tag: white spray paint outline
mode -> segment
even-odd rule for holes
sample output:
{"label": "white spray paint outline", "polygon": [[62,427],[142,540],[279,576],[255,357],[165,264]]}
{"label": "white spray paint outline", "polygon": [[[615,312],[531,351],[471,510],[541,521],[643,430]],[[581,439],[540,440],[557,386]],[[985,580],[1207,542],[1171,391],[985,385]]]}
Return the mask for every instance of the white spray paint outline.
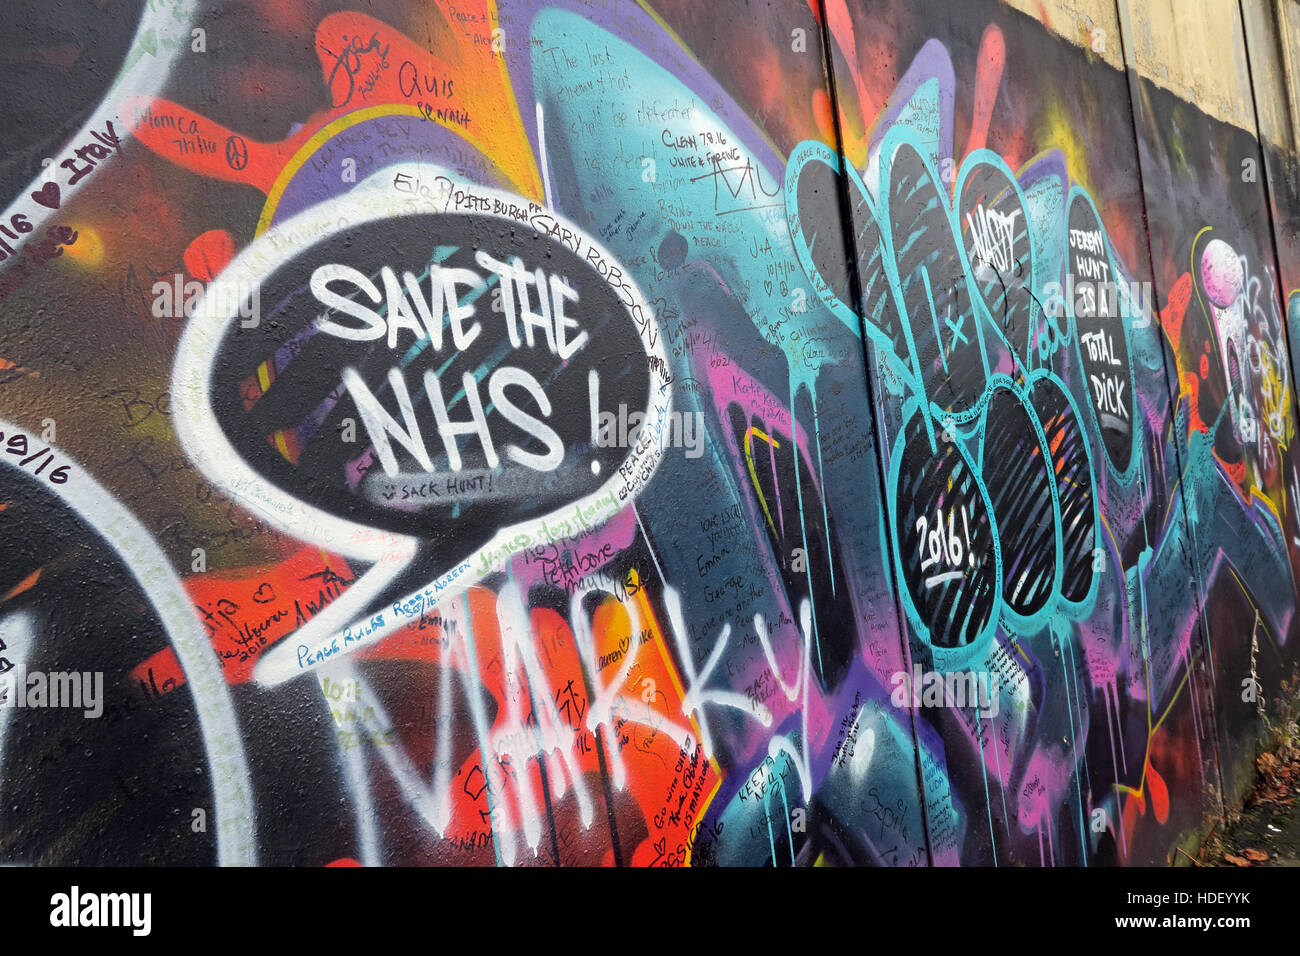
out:
{"label": "white spray paint outline", "polygon": [[[80,465],[60,451],[57,456],[69,467],[67,482],[42,484],[110,544],[133,575],[156,612],[191,689],[212,779],[219,865],[256,866],[255,819],[249,771],[231,697],[221,667],[181,581],[164,552],[144,526]],[[13,423],[0,419],[0,431],[9,436],[24,435],[29,446],[50,445]]]}
{"label": "white spray paint outline", "polygon": [[[293,497],[260,476],[235,450],[217,422],[210,398],[213,369],[227,325],[239,316],[220,307],[236,301],[234,292],[257,284],[304,251],[344,229],[411,214],[448,214],[456,193],[527,208],[526,198],[463,180],[447,169],[433,167],[449,186],[441,200],[396,193],[390,186],[396,173],[428,174],[428,164],[395,164],[377,172],[342,197],[323,202],[270,229],[236,257],[206,289],[178,345],[171,386],[174,426],[182,448],[209,481],[292,535],[350,559],[375,562],[352,586],[290,637],[262,655],[252,675],[262,686],[276,686],[325,663],[373,645],[408,623],[407,617],[387,613],[384,623],[358,639],[344,641],[344,629],[359,633],[371,622],[357,618],[368,604],[407,568],[423,539],[399,534],[375,535],[373,527],[341,518]],[[499,529],[490,540],[421,589],[399,598],[401,604],[421,597],[429,607],[461,593],[504,564],[502,554],[523,550],[517,541],[550,542],[545,530],[576,508],[591,509],[590,525],[599,526],[632,502],[656,472],[664,451],[651,441],[646,448],[632,448],[622,464],[637,477],[625,482],[616,468],[598,489],[545,515]],[[632,302],[623,306],[645,349],[648,369],[669,367],[662,331],[654,323],[655,314],[631,275],[612,254],[580,228],[552,210],[541,210],[542,218],[582,239],[586,248],[621,269]],[[671,410],[672,390],[661,385],[656,396],[652,371],[642,434],[662,433]],[[532,229],[551,243],[550,231],[509,217],[477,209],[472,215],[499,219],[515,230]],[[306,647],[308,662],[303,664],[297,648]],[[632,318],[638,306],[645,324]],[[583,260],[594,269],[589,253]],[[334,648],[326,658],[320,652]]]}
{"label": "white spray paint outline", "polygon": [[[53,215],[61,211],[71,196],[85,188],[85,176],[75,184],[60,183],[60,204],[55,210],[35,202],[31,195],[53,179],[63,160],[74,156],[75,149],[91,137],[92,132],[115,120],[123,127],[118,135],[119,149],[110,151],[109,156],[95,162],[99,167],[120,153],[120,148],[131,136],[133,122],[123,120],[115,106],[106,105],[112,100],[129,101],[134,97],[152,98],[165,86],[181,49],[189,39],[190,29],[198,5],[197,0],[176,0],[181,9],[180,16],[172,16],[168,11],[152,9],[153,4],[149,3],[124,58],[124,64],[134,58],[135,64],[121,70],[87,121],[49,165],[16,195],[0,217],[6,224],[18,213],[25,215],[32,228],[32,238]],[[166,42],[175,42],[171,55],[163,58],[148,49],[150,45],[159,51]],[[0,273],[12,267],[21,257],[16,253],[0,264]],[[152,44],[147,44],[144,39],[152,34]]]}

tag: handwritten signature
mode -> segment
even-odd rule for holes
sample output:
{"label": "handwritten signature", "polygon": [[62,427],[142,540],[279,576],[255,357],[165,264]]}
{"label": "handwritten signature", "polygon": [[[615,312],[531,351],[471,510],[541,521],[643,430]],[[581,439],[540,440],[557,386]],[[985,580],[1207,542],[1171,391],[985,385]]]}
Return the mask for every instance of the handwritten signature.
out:
{"label": "handwritten signature", "polygon": [[[332,104],[336,109],[348,105],[357,91],[357,77],[361,73],[363,57],[372,52],[378,54],[379,62],[371,71],[361,91],[363,100],[373,90],[380,70],[389,68],[388,56],[391,45],[380,45],[376,31],[366,42],[359,37],[343,37],[346,44],[337,55],[322,45],[322,49],[327,55],[336,57],[327,82],[331,92]],[[344,78],[338,81],[338,89],[346,82],[346,93],[339,102],[336,93],[336,81],[342,70]]]}

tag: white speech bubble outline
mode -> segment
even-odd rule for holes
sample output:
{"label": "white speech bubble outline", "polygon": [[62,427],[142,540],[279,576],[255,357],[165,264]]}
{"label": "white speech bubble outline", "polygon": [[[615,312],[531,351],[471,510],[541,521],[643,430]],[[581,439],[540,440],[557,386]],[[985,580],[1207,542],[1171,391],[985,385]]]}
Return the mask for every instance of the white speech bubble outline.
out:
{"label": "white speech bubble outline", "polygon": [[[135,66],[123,67],[82,128],[74,135],[49,169],[60,169],[59,163],[74,155],[73,151],[108,121],[117,121],[123,125],[117,133],[120,147],[131,137],[131,121],[124,121],[111,101],[129,101],[136,97],[152,97],[165,85],[181,49],[189,40],[190,28],[198,5],[197,0],[181,0],[179,17],[163,10],[153,10],[153,2],[149,3],[124,58],[124,64],[135,57]],[[56,210],[34,202],[31,193],[53,178],[54,173],[43,171],[21,190],[0,216],[0,222],[9,223],[14,215],[23,213],[32,227],[31,236],[38,232],[50,217],[62,211],[69,198],[84,187],[89,175],[72,186],[60,182],[60,203]],[[161,51],[164,39],[171,41],[183,36],[184,40],[176,43],[172,53],[159,65],[159,56],[145,48],[144,37],[154,34],[153,48]],[[13,266],[21,257],[16,253],[0,264],[0,274]],[[119,153],[114,149],[106,159],[95,161],[100,167]]]}
{"label": "white speech bubble outline", "polygon": [[[263,479],[234,449],[219,426],[210,399],[212,371],[227,324],[239,318],[220,309],[233,289],[253,287],[304,250],[345,229],[399,216],[462,212],[461,201],[474,206],[473,197],[530,209],[527,198],[463,180],[449,170],[428,164],[395,164],[378,171],[341,198],[325,201],[267,231],[234,259],[206,289],[178,345],[171,386],[173,422],[181,446],[208,480],[296,537],[352,559],[376,562],[352,586],[289,638],[267,651],[255,666],[253,676],[263,686],[276,686],[327,662],[374,644],[408,622],[410,616],[380,611],[370,619],[355,620],[358,613],[408,566],[423,538],[384,532],[337,516],[299,500]],[[421,597],[427,607],[459,594],[505,564],[503,556],[555,538],[545,530],[577,506],[593,527],[609,520],[636,497],[653,476],[664,453],[658,442],[631,449],[623,462],[598,489],[543,516],[500,529],[491,540],[424,587],[399,599],[402,605]],[[656,392],[651,368],[669,369],[662,331],[655,324],[655,315],[632,276],[616,258],[575,224],[555,212],[537,207],[536,218],[546,220],[550,229],[476,208],[471,214],[501,219],[516,229],[532,229],[549,241],[556,226],[583,240],[583,261],[594,269],[592,254],[620,269],[627,283],[627,299],[614,289],[645,348],[650,385],[643,434],[661,434],[668,422],[673,393],[665,381]],[[400,195],[390,184],[395,173],[429,175],[432,169],[444,189],[441,198]],[[297,649],[304,648],[312,662],[302,664]],[[630,464],[630,482],[619,476]],[[349,636],[370,627],[361,638]]]}
{"label": "white speech bubble outline", "polygon": [[[149,601],[180,664],[192,696],[209,767],[217,827],[217,859],[220,866],[257,866],[256,817],[248,764],[231,695],[220,662],[193,609],[192,600],[166,554],[143,524],[81,465],[63,451],[56,449],[50,462],[57,460],[68,469],[66,482],[48,481],[15,463],[0,459],[0,474],[7,467],[16,468],[45,487],[112,547]],[[8,438],[24,435],[28,447],[53,446],[11,421],[0,419],[0,432]]]}

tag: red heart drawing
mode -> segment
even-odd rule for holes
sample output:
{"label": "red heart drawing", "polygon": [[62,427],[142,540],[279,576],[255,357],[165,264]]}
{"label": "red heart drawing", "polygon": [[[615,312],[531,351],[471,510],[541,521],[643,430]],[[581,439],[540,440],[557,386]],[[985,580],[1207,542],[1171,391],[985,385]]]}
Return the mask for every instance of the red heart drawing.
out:
{"label": "red heart drawing", "polygon": [[36,191],[31,194],[33,200],[38,203],[51,209],[55,209],[59,208],[60,202],[60,188],[56,182],[50,181],[45,184],[42,188]]}

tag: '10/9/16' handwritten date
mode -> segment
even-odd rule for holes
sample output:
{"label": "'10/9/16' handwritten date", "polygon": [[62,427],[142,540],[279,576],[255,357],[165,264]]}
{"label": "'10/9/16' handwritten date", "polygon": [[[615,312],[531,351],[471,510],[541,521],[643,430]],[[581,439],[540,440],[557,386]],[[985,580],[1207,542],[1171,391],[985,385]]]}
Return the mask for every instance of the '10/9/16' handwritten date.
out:
{"label": "'10/9/16' handwritten date", "polygon": [[[26,467],[39,459],[43,459],[34,469],[33,473],[38,476],[55,460],[52,447],[48,446],[29,454],[29,444],[26,434],[13,434],[4,444],[4,451],[15,457],[22,457],[18,463],[19,467]],[[63,464],[50,471],[46,477],[54,484],[64,484],[68,479],[68,464]],[[0,431],[0,441],[4,440],[4,433]]]}

